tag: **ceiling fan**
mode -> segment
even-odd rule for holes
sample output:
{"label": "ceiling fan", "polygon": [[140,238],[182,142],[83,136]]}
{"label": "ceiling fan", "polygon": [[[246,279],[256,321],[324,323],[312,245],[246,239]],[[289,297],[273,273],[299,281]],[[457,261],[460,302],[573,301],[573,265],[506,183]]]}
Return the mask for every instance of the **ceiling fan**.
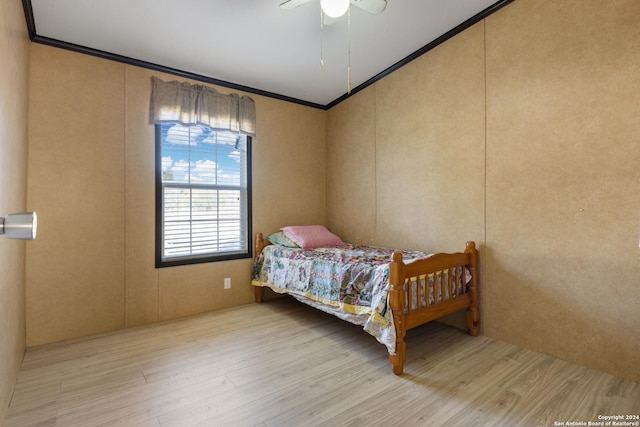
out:
{"label": "ceiling fan", "polygon": [[[378,14],[385,10],[387,4],[387,0],[320,0],[322,11],[331,18],[336,18],[343,15],[346,11],[349,5],[349,3],[371,14]],[[286,0],[279,4],[281,9],[292,9],[312,0]]]}
{"label": "ceiling fan", "polygon": [[[380,13],[386,9],[387,4],[387,0],[320,0],[321,41],[320,52],[320,66],[324,68],[322,36],[324,25],[333,23],[333,21],[347,13],[351,4],[371,14],[375,15]],[[351,95],[351,54],[350,41],[351,15],[349,11],[348,16],[348,52],[347,81],[347,93]],[[293,9],[312,0],[284,0],[279,7],[283,9]]]}

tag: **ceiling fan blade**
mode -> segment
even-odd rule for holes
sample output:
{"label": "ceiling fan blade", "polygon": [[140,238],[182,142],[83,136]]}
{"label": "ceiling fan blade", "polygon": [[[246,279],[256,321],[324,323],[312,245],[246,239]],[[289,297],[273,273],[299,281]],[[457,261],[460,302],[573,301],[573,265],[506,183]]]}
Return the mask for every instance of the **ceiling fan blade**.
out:
{"label": "ceiling fan blade", "polygon": [[378,14],[385,10],[387,5],[387,0],[351,0],[351,4],[360,8],[372,14]]}
{"label": "ceiling fan blade", "polygon": [[281,3],[280,3],[279,7],[283,9],[292,9],[301,5],[311,0],[286,0]]}

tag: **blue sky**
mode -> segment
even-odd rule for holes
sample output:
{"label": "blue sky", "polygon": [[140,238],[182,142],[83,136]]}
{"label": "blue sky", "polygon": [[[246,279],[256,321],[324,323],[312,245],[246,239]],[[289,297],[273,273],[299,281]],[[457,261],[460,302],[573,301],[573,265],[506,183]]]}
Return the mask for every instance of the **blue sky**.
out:
{"label": "blue sky", "polygon": [[240,184],[240,153],[235,147],[237,135],[229,132],[214,132],[207,128],[197,127],[186,127],[179,125],[164,125],[162,129],[162,170],[165,180],[169,180],[181,182],[204,183],[211,184]]}

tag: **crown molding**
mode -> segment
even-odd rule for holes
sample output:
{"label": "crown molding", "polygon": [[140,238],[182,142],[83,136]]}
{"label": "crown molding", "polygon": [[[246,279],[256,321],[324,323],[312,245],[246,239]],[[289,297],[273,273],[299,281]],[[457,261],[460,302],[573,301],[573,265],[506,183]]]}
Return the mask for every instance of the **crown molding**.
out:
{"label": "crown molding", "polygon": [[310,107],[324,110],[328,110],[405,65],[494,13],[515,0],[500,0],[411,54],[354,88],[350,93],[346,93],[329,103],[325,105],[315,103],[225,81],[169,67],[103,51],[38,35],[36,29],[31,0],[22,0],[29,37],[32,42],[68,50],[153,70],[215,85]]}

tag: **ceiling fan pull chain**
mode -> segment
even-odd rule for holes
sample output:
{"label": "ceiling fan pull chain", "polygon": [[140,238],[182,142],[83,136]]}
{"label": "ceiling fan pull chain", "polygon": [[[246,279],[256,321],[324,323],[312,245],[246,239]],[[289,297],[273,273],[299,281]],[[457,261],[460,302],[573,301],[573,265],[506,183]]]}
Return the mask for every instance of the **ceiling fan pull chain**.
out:
{"label": "ceiling fan pull chain", "polygon": [[324,21],[324,20],[322,8],[320,5],[320,28],[321,32],[320,37],[320,68],[324,68],[323,53],[323,41]]}

